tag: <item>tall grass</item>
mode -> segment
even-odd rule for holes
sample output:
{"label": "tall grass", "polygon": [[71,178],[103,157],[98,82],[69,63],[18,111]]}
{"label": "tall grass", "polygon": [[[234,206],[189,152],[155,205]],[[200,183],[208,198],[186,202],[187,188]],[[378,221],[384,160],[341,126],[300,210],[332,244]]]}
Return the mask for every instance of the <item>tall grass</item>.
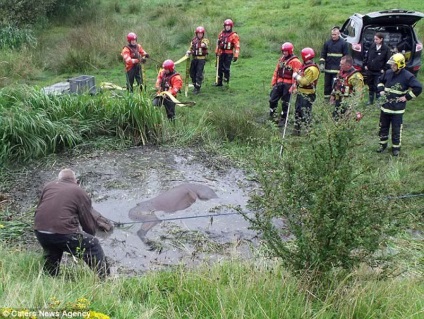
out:
{"label": "tall grass", "polygon": [[116,136],[121,139],[128,139],[134,145],[141,145],[160,142],[162,135],[162,115],[160,111],[152,106],[149,98],[145,95],[126,95],[120,98],[114,98],[107,93],[95,97],[72,95],[47,95],[40,91],[27,87],[26,89],[12,90],[4,89],[0,91],[0,134],[2,138],[0,146],[1,151],[0,158],[2,162],[8,162],[12,160],[25,160],[42,156],[68,148],[71,148],[85,140],[98,136]]}
{"label": "tall grass", "polygon": [[[348,285],[334,283],[334,289],[321,299],[316,298],[303,288],[301,282],[285,272],[278,263],[258,257],[257,263],[246,263],[235,260],[220,263],[210,266],[204,265],[195,270],[190,270],[180,267],[168,272],[151,273],[145,276],[135,277],[120,277],[100,282],[91,270],[82,263],[75,264],[69,257],[62,264],[62,274],[57,278],[51,278],[43,274],[41,268],[41,252],[23,252],[17,247],[13,252],[1,245],[0,252],[2,258],[0,262],[0,306],[16,309],[61,309],[68,310],[80,299],[85,299],[91,311],[102,313],[116,319],[153,318],[307,318],[389,318],[393,319],[420,318],[423,313],[423,299],[418,297],[424,292],[424,284],[417,278],[409,278],[402,281],[380,281],[366,268],[351,276]],[[368,280],[364,281],[359,278],[368,275]]]}

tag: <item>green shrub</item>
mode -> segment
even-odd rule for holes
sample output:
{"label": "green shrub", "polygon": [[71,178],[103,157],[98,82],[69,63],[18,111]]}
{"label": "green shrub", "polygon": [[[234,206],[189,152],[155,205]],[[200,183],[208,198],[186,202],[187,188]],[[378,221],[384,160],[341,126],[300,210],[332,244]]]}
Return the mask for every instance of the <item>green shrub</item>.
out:
{"label": "green shrub", "polygon": [[254,228],[261,232],[272,254],[278,256],[291,270],[324,274],[336,267],[352,270],[362,262],[375,263],[379,259],[374,254],[394,228],[402,224],[402,217],[399,210],[393,208],[395,202],[382,199],[383,194],[388,194],[389,186],[380,172],[370,168],[362,156],[361,125],[351,118],[335,123],[331,120],[320,118],[314,129],[304,142],[295,149],[285,149],[281,159],[276,156],[258,164],[259,179],[264,192],[255,198],[254,205],[259,211],[251,220]]}
{"label": "green shrub", "polygon": [[9,0],[2,0],[0,6],[0,25],[14,25],[20,27],[35,24],[39,20],[45,17],[48,11],[51,7],[57,0],[23,0],[19,1]]}

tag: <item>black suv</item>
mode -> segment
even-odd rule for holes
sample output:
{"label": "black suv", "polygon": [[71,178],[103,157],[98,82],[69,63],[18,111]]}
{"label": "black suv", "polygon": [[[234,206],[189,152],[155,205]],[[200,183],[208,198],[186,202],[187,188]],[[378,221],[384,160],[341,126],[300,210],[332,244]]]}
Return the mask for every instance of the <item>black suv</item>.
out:
{"label": "black suv", "polygon": [[423,49],[423,45],[418,39],[414,29],[415,24],[424,17],[423,13],[415,11],[411,11],[396,9],[391,10],[381,11],[369,13],[364,15],[356,13],[349,18],[343,25],[341,29],[341,37],[349,44],[350,52],[354,60],[354,66],[361,70],[371,44],[373,43],[374,36],[376,32],[381,32],[384,36],[384,43],[390,47],[392,53],[402,52],[405,56],[406,62],[406,68],[416,75],[421,66],[421,54]]}

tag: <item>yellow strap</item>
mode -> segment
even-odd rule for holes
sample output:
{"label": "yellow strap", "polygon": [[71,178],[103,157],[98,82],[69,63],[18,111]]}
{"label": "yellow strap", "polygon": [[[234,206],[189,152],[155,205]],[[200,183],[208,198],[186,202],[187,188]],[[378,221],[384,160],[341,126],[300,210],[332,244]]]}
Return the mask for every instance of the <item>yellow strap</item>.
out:
{"label": "yellow strap", "polygon": [[158,96],[167,97],[178,106],[191,106],[195,105],[195,101],[181,102],[174,97],[169,91],[163,91],[159,93],[158,92]]}
{"label": "yellow strap", "polygon": [[178,60],[179,61],[174,62],[174,64],[178,64],[188,59],[190,57],[188,55],[184,55],[183,57]]}
{"label": "yellow strap", "polygon": [[100,86],[102,89],[115,90],[113,89],[120,90],[126,90],[126,88],[124,88],[109,82],[102,82],[101,81]]}

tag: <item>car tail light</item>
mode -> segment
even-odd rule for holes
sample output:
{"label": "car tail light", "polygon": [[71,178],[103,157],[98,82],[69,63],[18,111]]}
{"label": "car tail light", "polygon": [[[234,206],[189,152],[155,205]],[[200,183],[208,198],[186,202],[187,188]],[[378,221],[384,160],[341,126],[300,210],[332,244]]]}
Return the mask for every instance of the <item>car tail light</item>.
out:
{"label": "car tail light", "polygon": [[416,50],[415,51],[417,52],[422,50],[423,48],[423,44],[418,42],[416,45]]}
{"label": "car tail light", "polygon": [[361,44],[357,43],[352,43],[352,50],[359,52],[361,52]]}

